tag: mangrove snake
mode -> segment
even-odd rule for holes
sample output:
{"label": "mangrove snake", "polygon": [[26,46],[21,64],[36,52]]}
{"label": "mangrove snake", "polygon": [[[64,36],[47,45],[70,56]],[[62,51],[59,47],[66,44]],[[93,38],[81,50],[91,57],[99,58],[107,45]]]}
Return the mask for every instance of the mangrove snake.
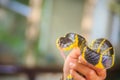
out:
{"label": "mangrove snake", "polygon": [[[89,47],[87,44],[87,40],[86,42],[85,38],[78,34],[74,33],[69,33],[67,34],[63,37],[59,37],[61,38],[57,39],[56,44],[59,49],[64,51],[74,49],[72,48],[79,47],[81,51],[81,55],[83,59],[87,61],[89,63],[93,65],[98,68],[106,69],[111,68],[114,64],[114,57],[115,55],[114,50],[112,45],[107,39],[101,38],[94,40],[90,45]],[[66,79],[67,80],[74,80],[71,75],[68,75]]]}

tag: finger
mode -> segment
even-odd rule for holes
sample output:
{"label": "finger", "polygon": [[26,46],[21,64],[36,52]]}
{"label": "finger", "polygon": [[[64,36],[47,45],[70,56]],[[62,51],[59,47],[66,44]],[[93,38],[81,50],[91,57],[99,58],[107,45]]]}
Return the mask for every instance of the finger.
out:
{"label": "finger", "polygon": [[70,72],[70,65],[69,67],[70,62],[74,63],[75,61],[76,63],[77,59],[72,59],[74,58],[67,57],[65,61],[63,69],[64,75],[65,78]]}
{"label": "finger", "polygon": [[106,77],[106,69],[97,69],[96,67],[95,71],[96,70],[97,75],[103,79],[107,78]]}
{"label": "finger", "polygon": [[63,71],[68,73],[69,71],[69,62],[73,62],[73,63],[77,61],[79,56],[80,56],[80,49],[78,48],[74,48],[67,57],[64,64],[65,65],[63,69],[65,70]]}
{"label": "finger", "polygon": [[63,72],[64,70],[64,76],[66,77],[70,72],[69,68],[70,70],[69,66],[69,63],[72,62],[73,62],[73,63],[77,61],[80,54],[80,49],[78,48],[74,48],[69,54],[66,58],[64,65]]}
{"label": "finger", "polygon": [[80,49],[78,48],[74,48],[70,53],[68,56],[75,59],[79,59],[77,58],[79,57],[81,53],[80,54]]}
{"label": "finger", "polygon": [[81,56],[78,57],[78,62],[84,64],[86,64],[88,62]]}
{"label": "finger", "polygon": [[106,75],[106,69],[100,69],[89,63],[85,61],[82,57],[83,56],[79,56],[78,60],[79,58],[78,62],[85,65],[94,70],[95,70],[96,74],[100,77],[104,79],[105,79]]}
{"label": "finger", "polygon": [[73,76],[74,80],[86,80],[86,79],[75,71],[74,70],[70,70],[70,74]]}
{"label": "finger", "polygon": [[70,63],[70,68],[82,74],[89,80],[97,80],[98,78],[98,77],[95,71],[91,69],[87,66],[84,65],[77,62],[75,63]]}

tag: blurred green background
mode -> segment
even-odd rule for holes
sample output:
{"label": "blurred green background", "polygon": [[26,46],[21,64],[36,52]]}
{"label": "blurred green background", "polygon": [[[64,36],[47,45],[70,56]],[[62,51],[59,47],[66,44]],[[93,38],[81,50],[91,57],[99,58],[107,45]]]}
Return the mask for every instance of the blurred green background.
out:
{"label": "blurred green background", "polygon": [[111,69],[108,70],[107,80],[120,80],[120,62],[119,64],[120,58],[119,50],[120,48],[120,0],[0,0],[0,80],[58,80],[61,76],[62,68],[64,61],[60,55],[58,50],[56,47],[56,40],[59,36],[63,36],[65,34],[69,32],[73,32],[81,34],[86,38],[89,43],[93,40],[97,38],[103,37],[109,39],[113,45],[115,49],[116,58],[115,62],[115,66]]}

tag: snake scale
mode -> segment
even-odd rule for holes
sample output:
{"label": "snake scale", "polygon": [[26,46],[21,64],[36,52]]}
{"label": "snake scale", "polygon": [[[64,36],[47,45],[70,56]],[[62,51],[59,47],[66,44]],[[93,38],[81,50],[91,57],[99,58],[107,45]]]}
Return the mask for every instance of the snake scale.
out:
{"label": "snake scale", "polygon": [[[68,33],[63,37],[61,37],[57,39],[56,44],[58,48],[64,51],[70,50],[74,48],[79,47],[80,51],[81,49],[81,54],[82,58],[86,60],[89,63],[93,65],[98,68],[105,69],[111,68],[114,64],[114,57],[115,55],[114,50],[112,45],[108,40],[104,38],[100,38],[93,41],[92,42],[89,47],[87,44],[87,43],[86,39],[82,36],[78,34],[74,33]],[[70,75],[69,74],[65,80],[74,80],[72,76]]]}

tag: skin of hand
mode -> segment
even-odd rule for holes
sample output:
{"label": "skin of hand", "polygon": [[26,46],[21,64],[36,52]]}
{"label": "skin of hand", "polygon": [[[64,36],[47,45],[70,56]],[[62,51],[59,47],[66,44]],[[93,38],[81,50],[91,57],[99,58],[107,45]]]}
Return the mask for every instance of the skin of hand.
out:
{"label": "skin of hand", "polygon": [[88,63],[84,60],[82,58],[80,55],[80,49],[78,48],[76,48],[72,50],[66,58],[64,65],[63,71],[64,73],[64,80],[66,78],[68,74],[71,74],[73,76],[74,80],[104,80],[106,77],[106,69],[99,69]]}

